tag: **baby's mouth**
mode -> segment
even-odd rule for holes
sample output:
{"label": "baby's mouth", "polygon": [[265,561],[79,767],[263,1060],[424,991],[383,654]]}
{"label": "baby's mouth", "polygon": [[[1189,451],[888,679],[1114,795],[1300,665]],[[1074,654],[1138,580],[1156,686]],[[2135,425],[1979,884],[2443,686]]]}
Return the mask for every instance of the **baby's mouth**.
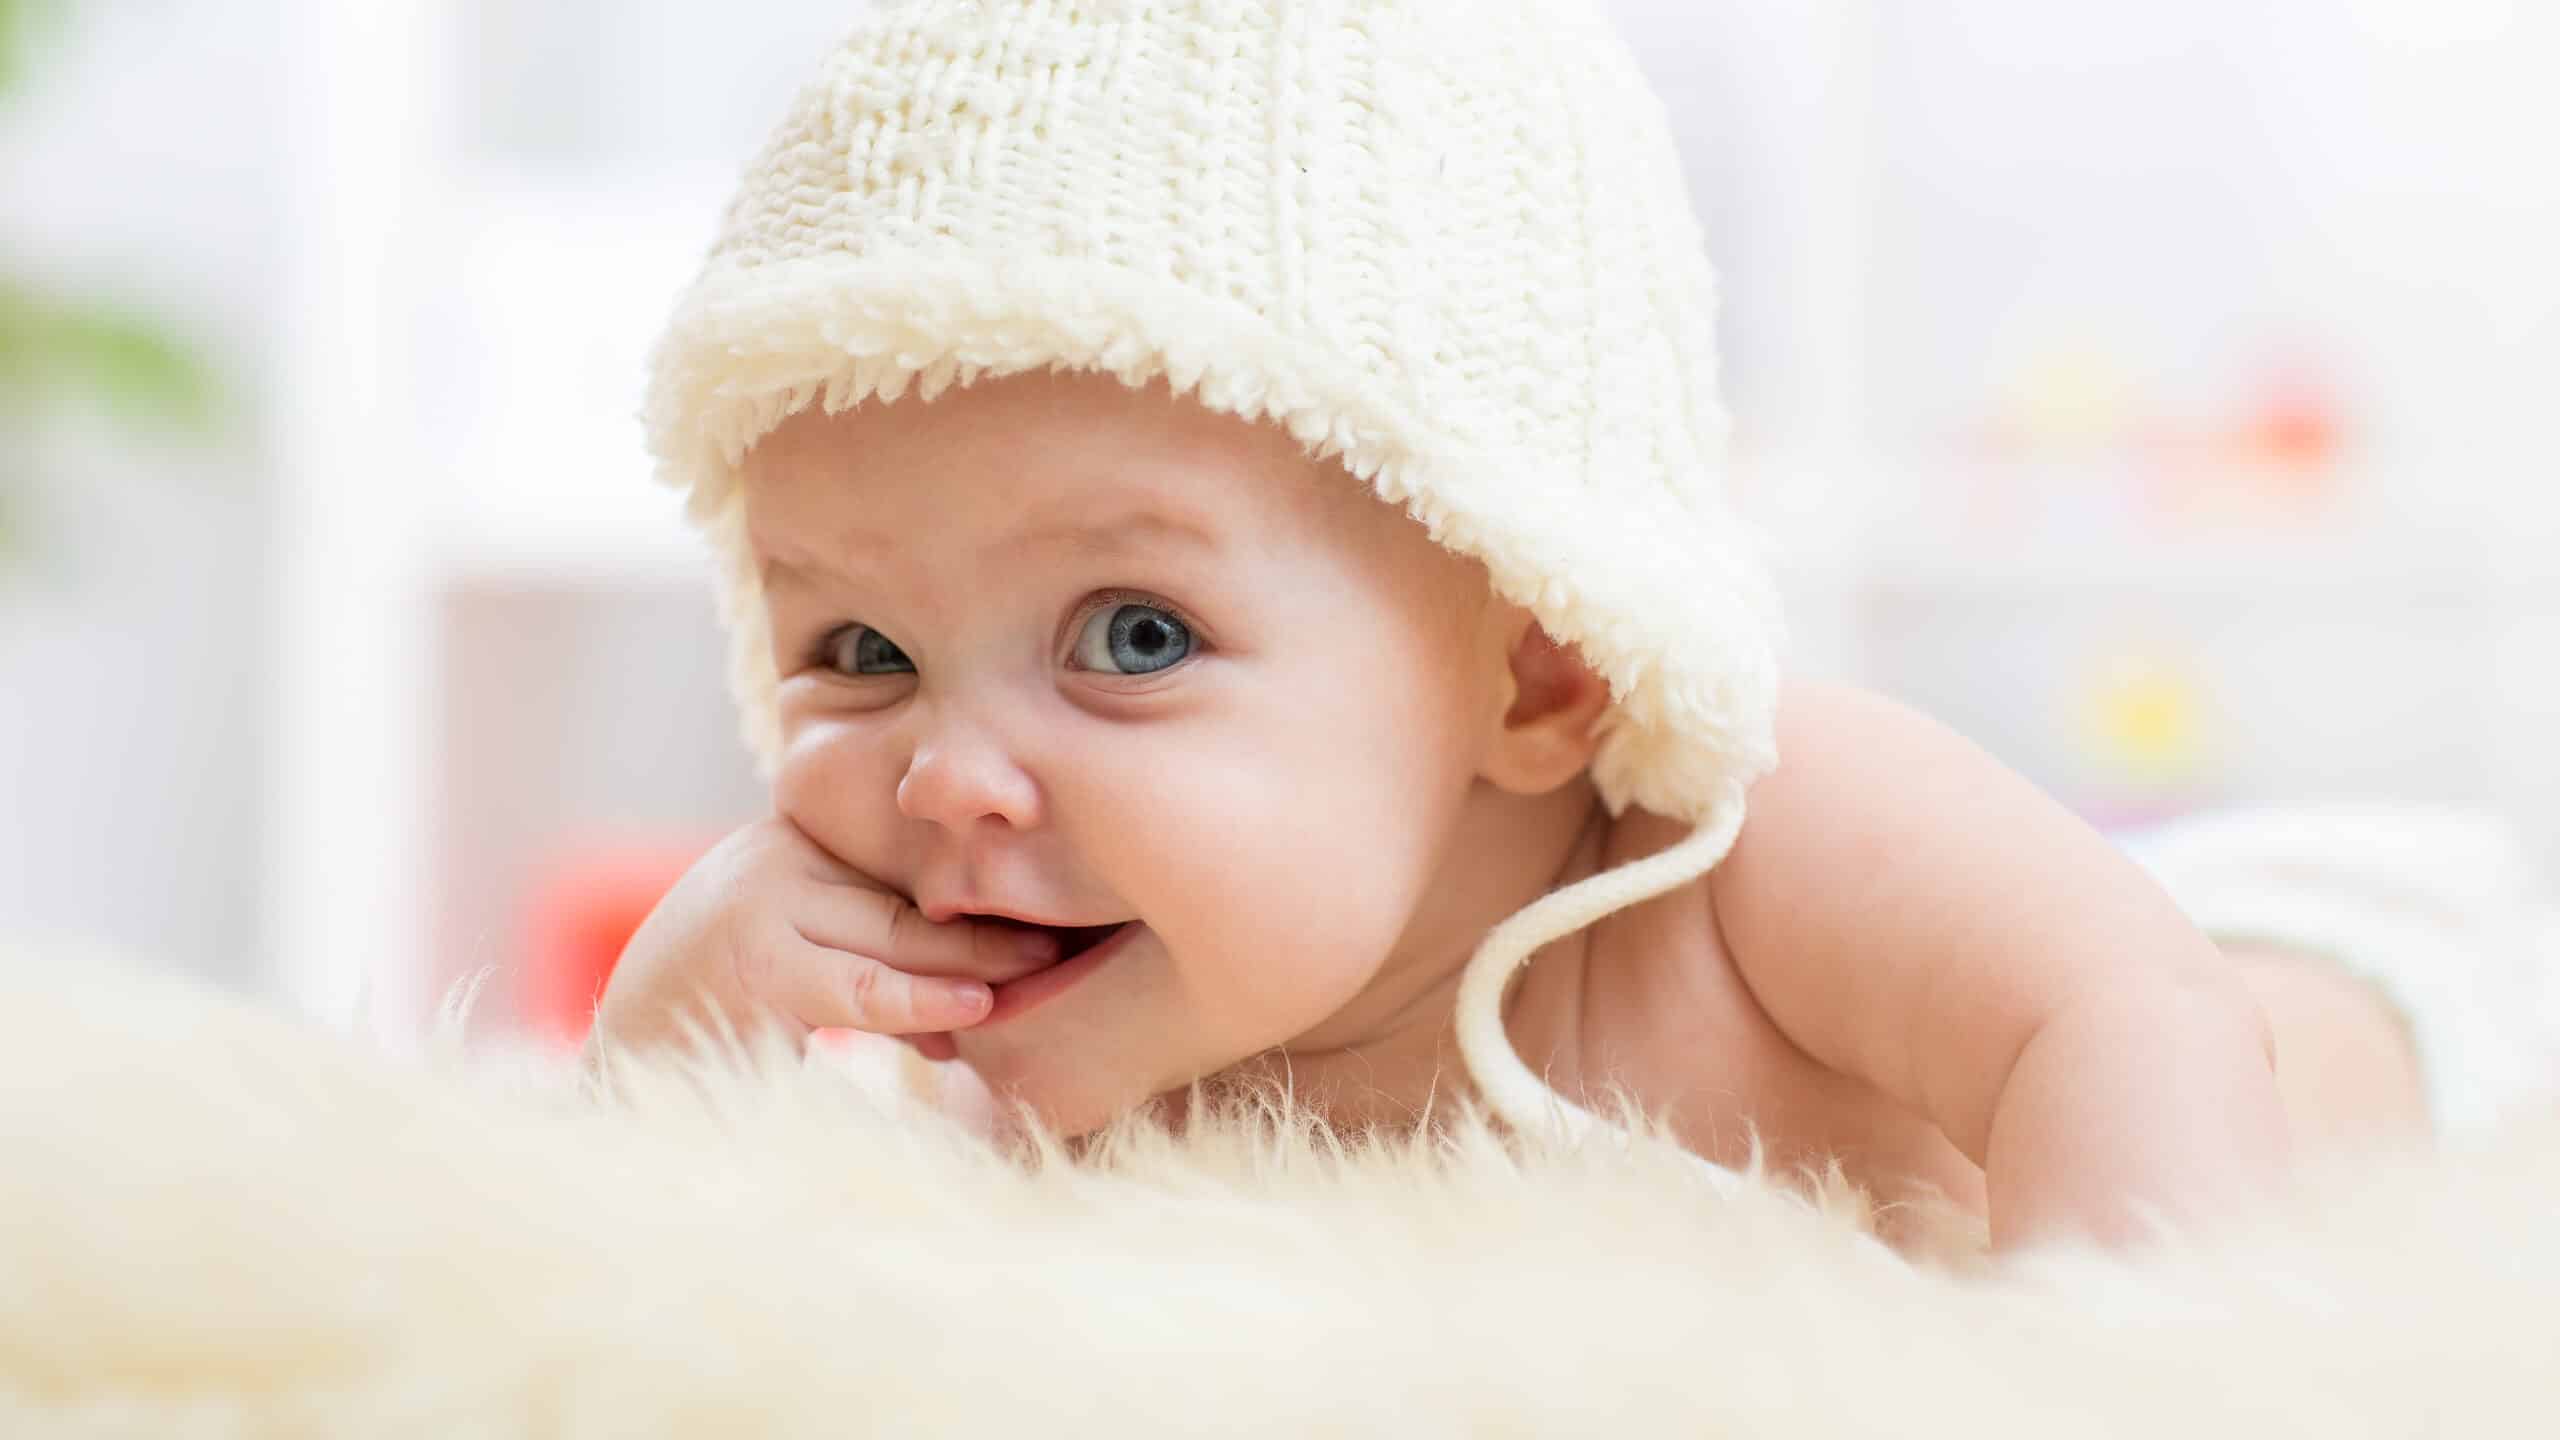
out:
{"label": "baby's mouth", "polygon": [[1099,945],[1133,921],[1102,925],[1077,927],[1041,925],[999,916],[974,915],[966,918],[982,923],[1013,929],[1046,932],[1059,941],[1059,961],[1063,962]]}
{"label": "baby's mouth", "polygon": [[1038,927],[1047,929],[1060,940],[1060,961],[1072,958],[1103,943],[1132,921],[1115,924],[1083,927]]}

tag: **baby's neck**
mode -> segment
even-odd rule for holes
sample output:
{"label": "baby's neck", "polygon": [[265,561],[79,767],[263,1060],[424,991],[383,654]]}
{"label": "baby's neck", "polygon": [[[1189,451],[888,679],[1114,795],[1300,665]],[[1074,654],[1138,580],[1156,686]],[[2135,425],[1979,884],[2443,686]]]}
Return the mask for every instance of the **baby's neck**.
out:
{"label": "baby's neck", "polygon": [[[1315,1030],[1235,1069],[1285,1082],[1299,1103],[1316,1107],[1338,1126],[1403,1128],[1473,1092],[1456,1047],[1452,1020],[1457,990],[1466,964],[1488,931],[1537,899],[1597,870],[1610,824],[1596,792],[1586,776],[1548,795],[1521,798],[1483,785],[1462,814],[1433,884],[1389,959],[1359,996]],[[1587,953],[1587,932],[1558,940],[1532,958],[1537,976],[1546,983],[1573,982]],[[1541,1059],[1525,1051],[1534,1069]]]}

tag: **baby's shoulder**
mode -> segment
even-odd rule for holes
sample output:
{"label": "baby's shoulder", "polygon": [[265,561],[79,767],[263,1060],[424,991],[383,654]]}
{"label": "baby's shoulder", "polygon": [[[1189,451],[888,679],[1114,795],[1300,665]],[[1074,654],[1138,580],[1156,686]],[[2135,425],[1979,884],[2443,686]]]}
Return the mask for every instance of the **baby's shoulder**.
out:
{"label": "baby's shoulder", "polygon": [[[1698,1153],[1730,1166],[1750,1163],[1754,1136],[1781,1167],[1851,1152],[1875,1164],[1872,1175],[1853,1166],[1853,1175],[1887,1196],[1918,1175],[1948,1194],[1967,1194],[1969,1167],[1927,1123],[1884,1099],[1871,1087],[1814,1058],[1778,1024],[1729,947],[1717,889],[1703,877],[1664,896],[1611,916],[1593,929],[1572,1065],[1562,1068],[1585,1101],[1621,1086]],[[1629,812],[1603,847],[1607,863],[1620,863],[1659,851],[1689,833],[1686,826],[1663,817]]]}

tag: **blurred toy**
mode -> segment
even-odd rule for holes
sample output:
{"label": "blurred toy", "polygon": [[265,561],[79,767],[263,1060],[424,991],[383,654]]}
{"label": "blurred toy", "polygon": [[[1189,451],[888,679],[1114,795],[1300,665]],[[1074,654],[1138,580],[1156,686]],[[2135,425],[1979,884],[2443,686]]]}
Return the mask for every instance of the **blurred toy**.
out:
{"label": "blurred toy", "polygon": [[2091,340],[2050,347],[2033,358],[1995,392],[1989,417],[1973,429],[1968,482],[1961,488],[1957,513],[1975,537],[2113,532],[2125,520],[2125,485],[2109,477],[2127,458],[2126,440],[2139,414],[2138,386],[2111,346]]}
{"label": "blurred toy", "polygon": [[2078,807],[2103,826],[2145,823],[2192,809],[2210,782],[2209,691],[2191,665],[2158,646],[2126,645],[2109,649],[2077,681],[2064,706],[2075,751],[2092,772],[2093,802]]}
{"label": "blurred toy", "polygon": [[2239,418],[2204,430],[2190,441],[2155,447],[2150,489],[2151,509],[2164,528],[2187,531],[2294,531],[2314,526],[2333,515],[2344,498],[2341,462],[2348,445],[2344,402],[2316,364],[2298,358],[2270,368]]}
{"label": "blurred toy", "polygon": [[2276,375],[2262,394],[2256,414],[2234,435],[2235,447],[2299,474],[2318,474],[2334,464],[2343,448],[2344,428],[2334,397],[2315,375],[2305,371]]}
{"label": "blurred toy", "polygon": [[527,908],[517,1000],[519,1017],[528,1030],[571,1048],[583,1043],[597,999],[628,941],[675,882],[713,843],[708,839],[698,843],[614,842],[583,849],[545,868]]}
{"label": "blurred toy", "polygon": [[2232,414],[2201,417],[2171,413],[2156,402],[2118,348],[2086,338],[2046,345],[1993,387],[1985,418],[1965,430],[1950,513],[1972,540],[2120,542],[2139,531],[2162,537],[2217,532],[2281,533],[2316,526],[2334,515],[2344,497],[2343,463],[2352,429],[2343,395],[2316,351],[2297,343],[2259,366]]}

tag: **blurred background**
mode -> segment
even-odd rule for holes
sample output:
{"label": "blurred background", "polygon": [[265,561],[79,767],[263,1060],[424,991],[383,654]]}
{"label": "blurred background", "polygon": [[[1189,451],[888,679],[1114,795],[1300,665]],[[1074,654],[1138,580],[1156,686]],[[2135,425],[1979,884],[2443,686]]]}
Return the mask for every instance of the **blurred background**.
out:
{"label": "blurred background", "polygon": [[[753,10],[675,0],[0,0],[0,936],[77,936],[402,1042],[457,976],[498,965],[483,1014],[569,1024],[596,966],[684,860],[760,807],[731,719],[703,557],[647,474],[634,418],[643,356],[745,157],[861,0],[765,0]],[[1718,263],[1739,494],[1782,545],[1800,669],[1875,684],[1955,724],[2103,825],[2128,825],[2210,804],[2370,800],[2481,807],[2515,820],[2552,876],[2560,839],[2560,450],[2548,391],[2560,373],[2559,9],[2530,0],[1615,0],[1677,122]]]}

